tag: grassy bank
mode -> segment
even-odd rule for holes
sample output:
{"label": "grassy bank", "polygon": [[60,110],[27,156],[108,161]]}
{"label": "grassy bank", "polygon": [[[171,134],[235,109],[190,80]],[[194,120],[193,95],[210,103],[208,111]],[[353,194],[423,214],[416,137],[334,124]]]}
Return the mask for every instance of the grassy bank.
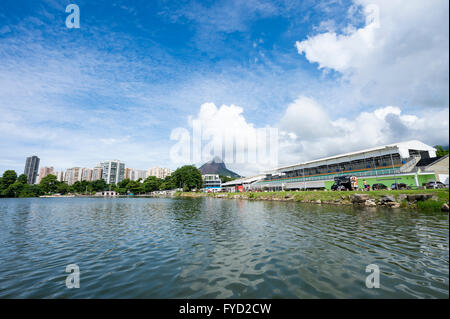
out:
{"label": "grassy bank", "polygon": [[[449,202],[449,189],[431,189],[429,190],[414,190],[394,191],[390,190],[370,191],[365,192],[357,191],[289,191],[267,192],[222,193],[179,192],[174,195],[178,197],[210,197],[236,199],[261,200],[288,201],[293,201],[306,203],[310,203],[342,205],[353,205],[352,200],[355,194],[362,194],[367,195],[369,199],[378,205],[383,204],[383,199],[388,196],[393,198],[401,207],[431,211],[440,211],[443,204]],[[424,201],[408,201],[407,195],[420,195],[422,194],[428,194],[432,197]]]}

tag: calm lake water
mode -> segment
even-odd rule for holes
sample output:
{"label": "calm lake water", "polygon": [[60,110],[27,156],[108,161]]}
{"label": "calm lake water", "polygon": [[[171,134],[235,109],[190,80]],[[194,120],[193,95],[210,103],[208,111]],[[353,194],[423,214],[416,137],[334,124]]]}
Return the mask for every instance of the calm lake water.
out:
{"label": "calm lake water", "polygon": [[[233,200],[208,198],[190,199],[168,199],[146,198],[127,199],[36,198],[32,199],[0,199],[0,298],[449,298],[449,214],[380,210],[356,210],[351,207],[308,205],[298,203]],[[80,266],[80,289],[66,289],[66,267],[69,263]],[[380,270],[380,289],[366,289],[366,266],[370,264],[377,264]]]}

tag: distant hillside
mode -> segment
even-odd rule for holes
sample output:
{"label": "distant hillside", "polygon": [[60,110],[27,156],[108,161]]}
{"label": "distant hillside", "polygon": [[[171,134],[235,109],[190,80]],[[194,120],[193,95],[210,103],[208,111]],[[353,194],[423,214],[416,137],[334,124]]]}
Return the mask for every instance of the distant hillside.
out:
{"label": "distant hillside", "polygon": [[215,156],[212,160],[202,165],[199,169],[201,171],[202,175],[207,174],[217,174],[223,176],[228,176],[236,178],[241,176],[226,168],[225,164],[223,162],[220,158],[216,157]]}

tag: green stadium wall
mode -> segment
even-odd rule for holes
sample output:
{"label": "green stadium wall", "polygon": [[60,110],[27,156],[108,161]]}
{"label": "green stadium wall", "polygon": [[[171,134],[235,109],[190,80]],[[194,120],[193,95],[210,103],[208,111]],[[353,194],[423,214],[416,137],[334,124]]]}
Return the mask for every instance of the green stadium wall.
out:
{"label": "green stadium wall", "polygon": [[[374,184],[380,183],[385,185],[389,188],[395,181],[395,176],[381,176],[377,177],[367,178],[358,177],[358,187],[361,188],[363,187],[363,181],[366,180],[367,184],[371,186]],[[415,177],[414,173],[410,175],[402,175],[396,177],[397,183],[403,183],[409,186],[416,187]],[[424,175],[417,175],[420,187],[423,183],[427,183],[428,181],[432,181],[436,180],[435,174],[428,174]],[[334,181],[325,181],[325,189],[331,189],[331,187],[334,183]]]}

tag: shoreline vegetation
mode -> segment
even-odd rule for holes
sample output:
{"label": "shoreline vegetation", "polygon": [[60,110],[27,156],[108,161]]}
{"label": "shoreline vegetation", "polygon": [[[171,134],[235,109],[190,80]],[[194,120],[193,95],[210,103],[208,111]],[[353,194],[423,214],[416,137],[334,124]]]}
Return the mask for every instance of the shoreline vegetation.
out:
{"label": "shoreline vegetation", "polygon": [[64,181],[58,181],[55,175],[50,174],[41,179],[39,184],[28,184],[27,180],[27,176],[23,174],[17,177],[16,171],[7,170],[0,179],[0,197],[12,198],[41,197],[57,197],[77,195],[87,195],[91,196],[100,192],[113,191],[122,195],[126,195],[130,193],[137,194],[148,193],[161,190],[170,190],[176,187],[170,176],[163,180],[153,176],[149,176],[144,180],[140,179],[136,181],[125,179],[117,184],[108,184],[102,179],[91,181],[77,181],[71,185]]}
{"label": "shoreline vegetation", "polygon": [[217,192],[218,193],[172,191],[165,193],[160,192],[151,194],[104,196],[98,196],[87,194],[72,194],[60,195],[56,194],[50,195],[42,195],[38,198],[145,198],[209,198],[228,199],[251,200],[295,202],[311,204],[338,205],[362,207],[372,207],[400,208],[414,210],[433,212],[449,212],[449,189],[426,189],[422,190],[405,190],[401,191],[391,190],[369,191],[290,191],[229,193]]}
{"label": "shoreline vegetation", "polygon": [[0,179],[0,197],[11,197],[15,198],[32,197],[109,197],[96,195],[96,191],[101,193],[109,189],[117,193],[113,198],[122,197],[126,198],[159,197],[209,197],[231,199],[286,201],[291,201],[303,203],[338,205],[354,205],[365,207],[376,207],[401,208],[431,211],[449,211],[449,189],[394,190],[360,191],[282,191],[268,192],[208,193],[196,191],[202,187],[202,174],[195,166],[186,165],[179,168],[170,176],[163,180],[150,175],[144,180],[133,181],[125,179],[116,185],[107,185],[103,179],[90,182],[84,181],[78,181],[71,185],[57,180],[56,176],[51,174],[43,178],[38,185],[27,185],[27,176],[22,173],[19,177],[14,170],[7,170]]}
{"label": "shoreline vegetation", "polygon": [[230,199],[260,200],[273,201],[287,201],[314,204],[341,205],[351,205],[367,207],[403,208],[408,209],[426,211],[449,211],[449,189],[429,189],[427,190],[408,190],[400,191],[394,190],[366,191],[291,191],[265,192],[219,193],[183,192],[176,192],[173,197],[188,197],[192,198],[201,197],[206,197]]}
{"label": "shoreline vegetation", "polygon": [[28,184],[28,177],[24,174],[19,175],[13,170],[6,170],[0,178],[0,197],[13,198],[40,197],[40,196],[51,197],[61,197],[58,195],[87,195],[92,196],[99,192],[113,191],[121,195],[134,194],[146,194],[157,191],[171,191],[178,187],[186,191],[190,191],[193,189],[200,189],[202,186],[202,177],[201,172],[194,166],[188,164],[177,169],[170,175],[162,179],[152,176],[142,179],[133,180],[126,178],[115,184],[107,184],[104,179],[100,179],[92,181],[78,180],[71,185],[66,181],[58,180],[56,176],[52,174],[47,175],[40,180],[38,184]]}

